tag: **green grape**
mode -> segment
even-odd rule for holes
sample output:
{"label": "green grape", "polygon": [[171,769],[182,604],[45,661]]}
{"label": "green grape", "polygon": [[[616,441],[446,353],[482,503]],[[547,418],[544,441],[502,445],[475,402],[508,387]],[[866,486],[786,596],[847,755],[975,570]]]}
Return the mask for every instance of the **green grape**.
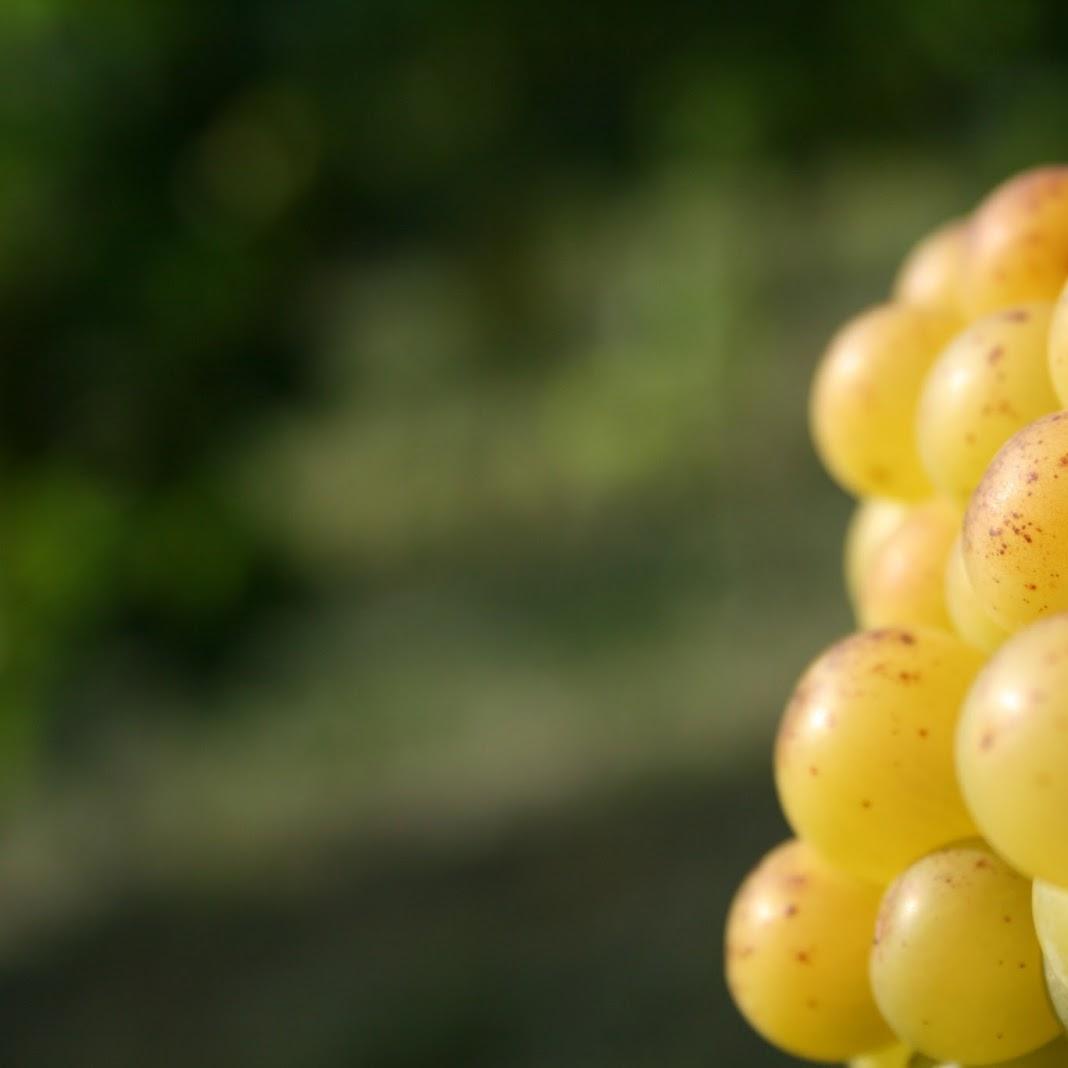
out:
{"label": "green grape", "polygon": [[905,1046],[899,1044],[855,1058],[849,1062],[849,1068],[909,1068],[911,1057],[911,1051]]}
{"label": "green grape", "polygon": [[1068,286],[1066,284],[1055,307],[1049,332],[1049,370],[1053,386],[1063,407],[1068,407]]}
{"label": "green grape", "polygon": [[952,627],[945,600],[945,574],[948,555],[960,528],[962,510],[954,503],[945,499],[935,499],[913,508],[905,519],[883,540],[874,553],[860,587],[857,608],[858,621],[863,628],[887,626],[928,626],[950,631]]}
{"label": "green grape", "polygon": [[843,487],[854,494],[914,499],[930,495],[931,487],[920,460],[913,431],[916,405],[925,374],[958,325],[953,315],[934,309],[897,303],[875,307],[850,322],[833,339],[816,372],[810,399],[810,423],[816,447],[827,470]]}
{"label": "green grape", "polygon": [[1052,305],[1030,304],[993,313],[977,321],[955,337],[936,360],[926,378],[920,398],[917,416],[918,447],[931,482],[944,493],[964,500],[974,489],[994,455],[1011,435],[1040,416],[1060,409],[1048,367],[1047,344]]}
{"label": "green grape", "polygon": [[1028,875],[1068,885],[1068,614],[1037,622],[1009,639],[991,659],[976,680],[964,704],[958,729],[957,771],[964,797],[983,836],[1014,866]]}
{"label": "green grape", "polygon": [[906,258],[894,283],[894,299],[905,303],[932,306],[948,312],[963,320],[961,300],[961,282],[967,243],[967,220],[954,220],[933,231],[915,245]]}
{"label": "green grape", "polygon": [[961,638],[979,650],[990,653],[997,649],[1008,637],[1008,632],[991,618],[977,600],[965,568],[962,550],[962,536],[958,534],[950,551],[946,565],[945,584],[945,597],[947,610],[956,632]]}
{"label": "green grape", "polygon": [[[1068,1043],[1063,1039],[1057,1039],[1033,1052],[1006,1060],[997,1061],[987,1068],[1065,1068],[1068,1064]],[[935,1061],[921,1054],[915,1054],[907,1064],[907,1068],[972,1068],[959,1062]]]}
{"label": "green grape", "polygon": [[844,546],[844,569],[847,593],[854,608],[858,604],[861,587],[872,561],[885,539],[895,531],[911,510],[909,505],[903,502],[884,498],[865,498],[857,503],[848,526]]}
{"label": "green grape", "polygon": [[887,890],[880,907],[871,959],[871,978],[877,1004],[897,1036],[929,1057],[972,1065],[990,1064],[1035,1051],[1058,1035],[1059,1026],[1048,1004],[1042,970],[1042,956],[1031,919],[1031,885],[980,841],[959,844],[925,856],[905,871]]}
{"label": "green grape", "polygon": [[964,521],[962,547],[965,566],[977,600],[994,620],[1010,631],[1044,616],[1068,609],[1068,412],[1045,415],[1014,435],[997,454],[969,502]]}
{"label": "green grape", "polygon": [[867,977],[867,958],[881,889],[834,869],[811,846],[793,839],[770,851],[744,881],[731,905],[726,928],[726,977],[733,999],[749,1023],[768,1040],[791,1054],[818,1060],[841,1061],[894,1040],[874,1005]]}
{"label": "green grape", "polygon": [[975,833],[953,775],[953,737],[959,705],[982,661],[980,654],[949,633],[920,628],[864,631],[840,641],[816,660],[802,676],[786,709],[775,746],[776,783],[786,817],[796,833],[817,847],[830,861],[863,878],[885,883],[919,855],[948,842]]}
{"label": "green grape", "polygon": [[970,226],[962,282],[962,299],[968,318],[975,318],[999,309],[1033,301],[1053,301],[1064,285],[1068,271],[1068,166],[1047,166],[1028,171],[1011,178],[993,191],[977,208]]}
{"label": "green grape", "polygon": [[1068,889],[1036,879],[1033,885],[1033,916],[1037,934],[1044,956],[1047,987],[1053,1007],[1064,1026],[1068,1028]]}

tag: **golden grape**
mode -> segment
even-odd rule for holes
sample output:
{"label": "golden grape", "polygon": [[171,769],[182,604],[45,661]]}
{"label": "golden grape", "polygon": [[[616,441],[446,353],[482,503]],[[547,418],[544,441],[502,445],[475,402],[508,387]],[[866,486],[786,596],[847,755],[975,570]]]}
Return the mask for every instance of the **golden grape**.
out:
{"label": "golden grape", "polygon": [[886,629],[856,633],[834,645],[811,665],[800,680],[787,707],[778,734],[775,757],[776,783],[786,817],[796,833],[817,847],[831,861],[863,878],[885,882],[918,856],[945,843],[976,833],[953,774],[953,740],[959,705],[982,661],[979,653],[948,633],[927,629]]}
{"label": "golden grape", "polygon": [[965,568],[962,552],[962,536],[958,534],[950,551],[946,565],[945,584],[946,607],[956,633],[969,644],[980,650],[989,653],[997,649],[1008,636],[1008,631],[993,620],[978,602]]}
{"label": "golden grape", "polygon": [[1068,615],[1060,615],[1034,624],[1008,639],[980,673],[965,702],[958,727],[957,770],[964,797],[981,833],[1009,862],[1026,874],[1068,885]]}
{"label": "golden grape", "polygon": [[1050,377],[1047,348],[1052,305],[1030,304],[996,312],[973,323],[949,343],[930,369],[923,386],[917,416],[918,447],[927,472],[935,486],[944,493],[964,500],[975,488],[993,456],[1011,435],[1038,417],[1061,408]]}
{"label": "golden grape", "polygon": [[818,453],[828,471],[844,488],[855,494],[915,499],[930,494],[930,484],[920,461],[914,434],[915,409],[924,376],[957,325],[952,315],[937,310],[897,303],[878,306],[849,322],[833,339],[816,372],[810,399],[810,424]]}
{"label": "golden grape", "polygon": [[961,281],[967,244],[967,220],[954,220],[933,231],[915,245],[906,258],[894,284],[894,298],[902,302],[937,307],[962,319]]}
{"label": "golden grape", "polygon": [[1020,303],[1055,300],[1068,277],[1068,167],[1058,165],[1036,168],[1013,177],[995,189],[977,208],[970,226],[962,280],[962,299],[968,317],[973,318]]}
{"label": "golden grape", "polygon": [[1068,609],[1068,412],[1045,415],[1014,435],[995,456],[969,503],[963,526],[963,558],[977,600],[994,620],[1011,631],[1042,616]]}
{"label": "golden grape", "polygon": [[949,631],[952,627],[945,598],[945,571],[950,550],[960,528],[961,508],[947,499],[934,499],[912,509],[894,531],[885,538],[874,552],[860,586],[857,607],[858,622],[865,628],[888,626],[929,626]]}
{"label": "golden grape", "polygon": [[898,1037],[930,1057],[970,1064],[989,1064],[1034,1051],[1058,1035],[1058,1024],[1048,1004],[1042,970],[1042,957],[1031,919],[1031,885],[979,841],[958,844],[922,858],[903,873],[886,892],[880,908],[871,960],[871,977],[877,1003]]}
{"label": "golden grape", "polygon": [[858,604],[860,589],[872,561],[885,539],[893,533],[910,512],[910,506],[904,502],[880,498],[865,498],[857,503],[848,525],[844,547],[844,569],[847,593],[854,608]]}
{"label": "golden grape", "polygon": [[819,1060],[843,1060],[894,1041],[873,1002],[867,975],[867,961],[881,889],[834,869],[809,845],[792,839],[769,852],[742,884],[731,906],[726,927],[726,973],[731,995],[750,1024],[772,1043],[793,1054]]}

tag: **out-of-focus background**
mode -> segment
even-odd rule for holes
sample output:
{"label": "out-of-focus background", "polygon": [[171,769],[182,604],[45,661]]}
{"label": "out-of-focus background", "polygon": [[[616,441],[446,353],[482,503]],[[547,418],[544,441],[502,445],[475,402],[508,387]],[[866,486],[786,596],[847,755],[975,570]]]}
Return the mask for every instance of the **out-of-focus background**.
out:
{"label": "out-of-focus background", "polygon": [[817,469],[804,427],[807,380],[827,336],[844,317],[881,298],[907,245],[1015,169],[1068,154],[1068,8],[1056,3],[610,4],[301,0],[169,3],[165,0],[4,0],[0,27],[0,1061],[17,1067],[255,1065],[265,1068],[785,1065],[735,1017],[720,979],[722,919],[735,883],[784,832],[770,778],[770,738],[792,681],[808,659],[850,626],[838,569],[848,502]]}

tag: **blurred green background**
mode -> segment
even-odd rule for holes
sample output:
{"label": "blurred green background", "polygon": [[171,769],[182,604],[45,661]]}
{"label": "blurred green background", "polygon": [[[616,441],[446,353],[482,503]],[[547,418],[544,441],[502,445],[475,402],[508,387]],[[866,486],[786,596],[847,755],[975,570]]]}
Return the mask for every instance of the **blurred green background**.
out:
{"label": "blurred green background", "polygon": [[1015,169],[1066,155],[1068,7],[1032,2],[760,4],[231,0],[4,0],[0,17],[0,1061],[16,1066],[596,1066],[785,1065],[735,1017],[720,979],[721,926],[733,885],[784,832],[770,785],[770,744],[779,710],[803,663],[850,626],[838,571],[847,502],[817,469],[804,428],[807,382],[826,337],[843,318],[882,297],[908,245]]}

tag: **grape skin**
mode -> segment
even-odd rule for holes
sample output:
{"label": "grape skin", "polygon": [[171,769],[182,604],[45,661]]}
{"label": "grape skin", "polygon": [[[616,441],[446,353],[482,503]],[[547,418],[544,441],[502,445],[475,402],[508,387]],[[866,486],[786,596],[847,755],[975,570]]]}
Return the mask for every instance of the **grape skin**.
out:
{"label": "grape skin", "polygon": [[1006,639],[1009,633],[991,618],[978,602],[965,568],[962,550],[962,536],[958,534],[950,551],[946,565],[945,584],[945,598],[947,610],[956,633],[972,646],[984,652],[993,653]]}
{"label": "grape skin", "polygon": [[1038,419],[1013,436],[998,452],[969,502],[963,526],[963,554],[967,573],[978,601],[993,619],[1011,631],[1040,617],[1068,609],[1068,412],[1058,412]]}
{"label": "grape skin", "polygon": [[1011,178],[989,194],[976,210],[970,227],[962,281],[962,299],[968,318],[974,318],[1015,304],[1056,299],[1068,275],[1068,167],[1059,165],[1035,168]]}
{"label": "grape skin", "polygon": [[1053,1039],[1060,1030],[1048,1004],[1042,972],[1042,957],[1031,919],[1031,885],[978,840],[953,846],[926,856],[904,872],[887,890],[880,907],[871,959],[871,980],[877,1003],[898,1037],[932,1058],[974,1065],[989,1064],[1032,1052]]}
{"label": "grape skin", "polygon": [[896,1045],[882,1050],[873,1052],[856,1058],[849,1062],[849,1068],[909,1068],[911,1052],[906,1046]]}
{"label": "grape skin", "polygon": [[952,220],[926,236],[910,250],[895,280],[893,291],[895,299],[905,303],[929,306],[941,309],[963,320],[961,286],[967,242],[967,220]]}
{"label": "grape skin", "polygon": [[978,320],[953,339],[931,367],[922,389],[917,416],[917,436],[920,454],[933,484],[943,493],[964,500],[975,489],[992,457],[1011,435],[1036,418],[1061,408],[1049,372],[1047,345],[1052,308],[1050,304],[1030,304],[997,312]]}
{"label": "grape skin", "polygon": [[980,673],[965,702],[958,729],[957,772],[967,804],[983,836],[1018,869],[1026,874],[1068,885],[1068,631],[1068,614],[1035,623],[1008,640]]}
{"label": "grape skin", "polygon": [[885,626],[930,626],[948,631],[952,629],[945,598],[945,573],[948,557],[961,523],[961,510],[955,503],[944,499],[936,499],[915,507],[890,535],[885,538],[874,553],[860,587],[857,614],[861,628],[875,628]]}
{"label": "grape skin", "polygon": [[844,572],[847,592],[855,611],[859,602],[860,590],[871,563],[884,541],[896,530],[912,510],[905,502],[881,498],[865,498],[857,503],[848,525],[844,546]]}
{"label": "grape skin", "polygon": [[933,309],[897,303],[878,306],[853,319],[834,337],[817,370],[810,398],[810,424],[816,448],[828,472],[848,491],[854,494],[915,499],[930,495],[931,487],[920,460],[913,430],[916,405],[924,375],[958,324],[952,315]]}
{"label": "grape skin", "polygon": [[860,877],[886,883],[913,859],[940,845],[976,833],[953,775],[953,745],[958,707],[982,661],[981,655],[952,635],[930,629],[887,629],[857,633],[833,645],[803,674],[786,709],[777,738],[775,756],[776,785],[786,818],[795,832],[818,848],[830,861]]}
{"label": "grape skin", "polygon": [[732,996],[747,1021],[769,1041],[792,1054],[818,1060],[841,1061],[894,1040],[875,1006],[867,978],[867,958],[881,889],[834,869],[809,845],[792,839],[769,852],[742,884],[732,904],[726,926],[726,976]]}

